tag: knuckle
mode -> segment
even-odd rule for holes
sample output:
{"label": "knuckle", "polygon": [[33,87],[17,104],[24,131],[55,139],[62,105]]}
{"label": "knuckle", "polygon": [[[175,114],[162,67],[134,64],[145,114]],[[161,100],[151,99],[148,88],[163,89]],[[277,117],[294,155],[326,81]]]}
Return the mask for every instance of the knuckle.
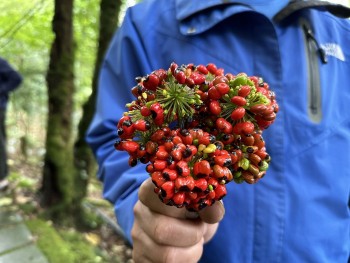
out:
{"label": "knuckle", "polygon": [[135,241],[136,239],[137,241],[140,235],[140,229],[134,224],[131,230],[131,238]]}
{"label": "knuckle", "polygon": [[173,234],[173,228],[172,224],[168,224],[164,222],[160,222],[154,226],[154,239],[156,243],[161,244],[169,244],[169,240],[170,241]]}
{"label": "knuckle", "polygon": [[203,252],[203,244],[198,244],[194,246],[186,248],[172,247],[166,247],[163,252],[161,259],[160,257],[160,262],[163,263],[177,263],[182,262],[191,263],[195,263],[199,261]]}
{"label": "knuckle", "polygon": [[137,219],[142,218],[143,208],[143,204],[139,201],[137,201],[133,208],[133,212],[136,220]]}
{"label": "knuckle", "polygon": [[182,262],[179,258],[179,254],[177,249],[174,247],[169,247],[164,250],[162,262],[167,263],[171,263]]}
{"label": "knuckle", "polygon": [[133,208],[133,212],[135,216],[136,215],[138,214],[139,206],[139,201],[137,201]]}
{"label": "knuckle", "polygon": [[[164,245],[187,246],[191,246],[197,244],[203,238],[204,234],[204,228],[202,224],[197,225],[190,228],[177,223],[170,223],[167,221],[158,221],[158,223],[154,225],[153,233],[153,239],[156,243]],[[182,240],[181,244],[176,243],[177,240]]]}

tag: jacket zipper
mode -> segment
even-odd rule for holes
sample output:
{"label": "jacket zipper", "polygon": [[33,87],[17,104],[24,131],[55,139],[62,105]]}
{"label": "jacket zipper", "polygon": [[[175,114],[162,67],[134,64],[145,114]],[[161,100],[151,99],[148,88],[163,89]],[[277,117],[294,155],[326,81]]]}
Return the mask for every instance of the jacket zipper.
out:
{"label": "jacket zipper", "polygon": [[305,20],[301,20],[301,24],[304,34],[304,38],[306,54],[306,60],[308,72],[308,107],[308,115],[311,120],[316,123],[320,122],[322,118],[321,91],[320,75],[319,68],[319,64],[318,60],[320,59],[323,64],[327,63],[327,58],[326,54],[324,50],[318,43],[313,33],[309,24]]}

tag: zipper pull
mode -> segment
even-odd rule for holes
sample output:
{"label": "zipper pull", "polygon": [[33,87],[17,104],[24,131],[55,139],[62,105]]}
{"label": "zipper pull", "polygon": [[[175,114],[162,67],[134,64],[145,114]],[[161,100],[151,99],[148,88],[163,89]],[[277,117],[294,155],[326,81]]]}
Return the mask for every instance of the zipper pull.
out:
{"label": "zipper pull", "polygon": [[320,57],[323,64],[327,64],[328,62],[327,55],[325,51],[319,44],[317,40],[314,36],[313,33],[310,28],[305,25],[303,25],[303,28],[307,38],[311,39],[315,44],[317,49],[317,51]]}

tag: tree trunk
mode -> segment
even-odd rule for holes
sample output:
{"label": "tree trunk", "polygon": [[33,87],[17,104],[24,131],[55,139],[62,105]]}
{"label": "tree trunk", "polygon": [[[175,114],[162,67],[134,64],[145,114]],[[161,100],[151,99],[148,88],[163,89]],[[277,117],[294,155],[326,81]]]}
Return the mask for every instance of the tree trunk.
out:
{"label": "tree trunk", "polygon": [[121,6],[123,1],[109,0],[101,0],[100,5],[100,20],[98,46],[93,78],[92,83],[92,94],[83,106],[83,114],[78,127],[78,136],[74,146],[74,164],[78,175],[75,178],[75,185],[74,202],[77,206],[75,209],[76,213],[83,215],[83,211],[80,205],[87,192],[87,187],[89,179],[94,173],[96,164],[92,153],[89,146],[85,143],[85,134],[92,119],[95,109],[95,104],[98,81],[98,76],[105,53],[116,29],[118,24],[118,20]]}
{"label": "tree trunk", "polygon": [[46,77],[48,92],[48,117],[47,124],[46,153],[44,161],[43,179],[41,191],[42,196],[42,205],[48,208],[49,215],[55,222],[59,222],[68,220],[67,215],[71,214],[74,188],[74,174],[73,163],[72,140],[72,117],[73,105],[74,83],[74,50],[73,27],[73,0],[55,0],[55,6],[54,15],[52,23],[55,38],[52,44],[50,54],[50,61]]}

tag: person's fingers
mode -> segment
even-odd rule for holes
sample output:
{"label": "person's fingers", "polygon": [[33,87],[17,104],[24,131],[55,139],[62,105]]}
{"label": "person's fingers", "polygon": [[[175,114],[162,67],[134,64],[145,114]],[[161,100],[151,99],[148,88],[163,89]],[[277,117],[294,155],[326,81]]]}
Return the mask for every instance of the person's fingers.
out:
{"label": "person's fingers", "polygon": [[225,213],[225,209],[223,203],[220,201],[215,203],[211,206],[207,207],[199,212],[190,212],[184,208],[177,208],[172,206],[168,206],[164,204],[160,201],[158,196],[154,192],[154,187],[155,187],[150,178],[142,184],[139,190],[139,200],[153,211],[166,215],[178,218],[186,219],[193,219],[199,217],[205,222],[211,224],[217,223],[217,222],[221,221]]}
{"label": "person's fingers", "polygon": [[133,259],[135,263],[166,263],[179,262],[194,263],[198,262],[203,252],[203,245],[204,241],[203,238],[197,243],[195,245],[188,247],[180,247],[172,246],[160,245],[153,241],[141,228],[135,225],[132,232],[133,236]]}
{"label": "person's fingers", "polygon": [[139,190],[139,200],[134,207],[135,221],[132,231],[133,245],[133,256],[136,263],[161,262],[197,262],[200,258],[203,251],[203,244],[211,239],[217,230],[218,222],[223,218],[225,211],[223,204],[219,202],[214,203],[213,205],[202,210],[197,213],[191,212],[184,208],[177,208],[172,206],[168,206],[162,203],[154,192],[154,185],[150,179],[147,179],[141,186]]}
{"label": "person's fingers", "polygon": [[205,223],[205,230],[204,239],[204,243],[206,243],[212,239],[216,232],[218,228],[219,224],[220,223],[213,224],[209,224]]}
{"label": "person's fingers", "polygon": [[203,221],[209,224],[212,224],[220,222],[224,216],[225,212],[225,208],[224,207],[223,202],[219,201],[220,202],[216,202],[211,206],[207,207],[197,213],[199,213],[199,216],[202,220]]}
{"label": "person's fingers", "polygon": [[192,246],[199,242],[205,234],[206,228],[205,223],[199,220],[198,221],[174,218],[169,216],[160,214],[151,210],[142,203],[138,201],[134,208],[135,219],[138,224],[147,235],[156,243],[160,245],[176,246],[183,247]]}
{"label": "person's fingers", "polygon": [[195,212],[189,212],[187,209],[183,208],[177,208],[173,206],[169,206],[164,204],[154,192],[155,185],[153,183],[150,178],[143,182],[139,190],[139,200],[150,209],[155,212],[156,212],[173,217],[185,219],[191,219],[198,218],[198,214]]}

